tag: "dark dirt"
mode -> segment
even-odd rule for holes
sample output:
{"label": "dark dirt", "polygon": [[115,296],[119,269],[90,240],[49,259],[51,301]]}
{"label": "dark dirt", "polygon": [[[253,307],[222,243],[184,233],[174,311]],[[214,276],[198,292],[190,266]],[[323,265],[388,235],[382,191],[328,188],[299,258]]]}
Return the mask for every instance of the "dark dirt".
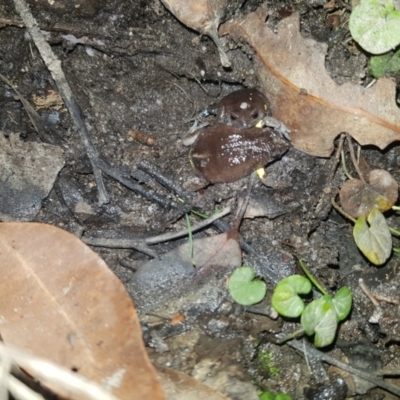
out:
{"label": "dark dirt", "polygon": [[[257,79],[252,66],[252,50],[245,44],[239,47],[228,41],[233,69],[222,69],[214,42],[181,25],[158,1],[87,1],[83,3],[58,1],[51,5],[45,0],[31,1],[33,13],[60,60],[69,83],[83,112],[97,151],[112,165],[134,171],[141,160],[147,160],[181,185],[194,175],[182,140],[192,125],[191,118],[230,92],[245,87],[257,87]],[[226,290],[224,278],[212,276],[193,282],[178,277],[160,289],[154,282],[138,291],[133,272],[151,259],[137,250],[94,248],[125,284],[138,306],[152,361],[187,373],[218,389],[233,399],[257,399],[256,388],[290,393],[293,398],[324,398],[391,399],[396,397],[380,389],[361,385],[350,387],[351,378],[346,378],[349,390],[334,389],[331,397],[320,397],[321,386],[336,388],[338,370],[329,371],[330,380],[320,382],[314,371],[310,373],[303,357],[290,347],[274,345],[276,333],[294,331],[299,325],[246,310],[232,301]],[[341,325],[338,337],[344,342],[327,350],[333,356],[347,360],[371,373],[380,368],[397,369],[399,364],[398,305],[381,302],[383,316],[379,324],[369,322],[375,308],[361,290],[358,282],[361,276],[371,291],[397,299],[400,287],[397,256],[393,256],[383,267],[375,268],[360,254],[352,238],[352,226],[330,207],[331,194],[325,191],[333,159],[318,159],[291,148],[283,157],[267,168],[268,189],[256,183],[264,198],[280,205],[286,212],[274,219],[265,218],[245,219],[239,232],[254,251],[244,254],[244,264],[253,266],[268,284],[268,296],[263,312],[268,314],[268,302],[275,283],[284,276],[299,271],[294,255],[304,260],[314,275],[332,292],[347,284],[355,295],[351,317]],[[35,220],[56,225],[74,233],[95,237],[127,236],[143,238],[160,232],[185,229],[185,219],[174,220],[168,211],[136,194],[109,178],[104,179],[112,202],[98,207],[95,183],[81,143],[65,108],[40,110],[40,115],[63,140],[66,164]],[[302,35],[330,45],[325,67],[337,83],[351,82],[367,86],[372,79],[368,72],[368,57],[352,42],[347,26],[350,6],[340,1],[334,2],[333,8],[325,7],[326,1],[251,1],[231,3],[229,15],[242,15],[254,10],[262,3],[271,11],[267,24],[272,26],[292,12],[300,13]],[[27,100],[32,101],[34,95],[42,97],[57,88],[27,32],[16,24],[19,20],[11,0],[4,0],[0,5],[0,72],[13,82]],[[24,109],[9,86],[0,82],[0,111],[1,131],[7,136],[16,131],[24,141],[39,141]],[[244,190],[248,177],[234,183],[211,185],[201,192],[208,214],[227,205],[235,205],[236,196]],[[393,146],[382,152],[373,147],[361,150],[371,168],[387,169],[399,183],[399,147]],[[130,138],[128,130],[139,130],[154,137],[156,143],[151,148]],[[161,255],[187,241],[186,238],[151,247]],[[346,179],[340,167],[330,186],[334,190]],[[167,322],[176,312],[185,315],[185,323],[174,325]],[[151,179],[146,185],[162,194],[169,194]],[[400,223],[395,213],[388,218],[391,225],[399,229]],[[82,35],[91,39],[90,45],[75,43]],[[194,238],[217,233],[213,228],[196,234]],[[348,348],[362,348],[350,356]],[[339,11],[339,25],[333,11]],[[390,382],[399,386],[398,379]]]}

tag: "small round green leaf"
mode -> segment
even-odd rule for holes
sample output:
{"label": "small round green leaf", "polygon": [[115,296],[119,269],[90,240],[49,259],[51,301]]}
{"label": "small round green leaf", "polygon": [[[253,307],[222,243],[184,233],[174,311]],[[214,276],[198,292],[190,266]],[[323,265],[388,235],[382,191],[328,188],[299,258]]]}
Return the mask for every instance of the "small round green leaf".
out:
{"label": "small round green leaf", "polygon": [[274,309],[282,316],[293,318],[300,316],[304,309],[304,304],[302,300],[297,294],[306,294],[310,292],[312,287],[310,281],[302,275],[292,275],[280,281],[276,287],[272,296],[271,302]]}
{"label": "small round green leaf", "polygon": [[335,309],[336,313],[337,313],[338,321],[341,321],[345,319],[348,315],[351,309],[352,305],[352,294],[349,288],[345,286],[338,290],[338,291],[335,295],[332,300],[332,304]]}
{"label": "small round green leaf", "polygon": [[276,396],[275,400],[293,400],[291,396],[287,394],[283,393],[281,393]]}
{"label": "small round green leaf", "polygon": [[376,56],[371,57],[370,62],[370,70],[372,74],[375,78],[380,78],[386,75],[395,74],[400,71],[400,51],[395,52],[391,52],[384,54]]}
{"label": "small round green leaf", "polygon": [[306,306],[301,316],[301,323],[307,335],[311,335],[315,333],[314,343],[316,347],[323,347],[332,343],[336,335],[337,323],[338,321],[336,311],[332,305],[330,296],[324,296],[313,301]]}
{"label": "small round green leaf", "polygon": [[361,0],[360,4],[354,8],[350,16],[349,27],[351,34],[356,41],[367,51],[374,54],[382,54],[396,47],[400,42],[400,11],[396,10],[394,0]]}
{"label": "small round green leaf", "polygon": [[[388,225],[384,216],[378,209],[374,208],[369,214],[367,219],[363,216],[359,217],[353,229],[353,236],[358,248],[368,259],[370,261],[376,265],[381,265],[390,257],[392,249],[392,237]],[[370,225],[368,227],[367,220]]]}
{"label": "small round green leaf", "polygon": [[269,392],[265,392],[261,394],[260,399],[261,400],[275,400],[276,398],[275,394],[273,392],[267,391]]}
{"label": "small round green leaf", "polygon": [[229,291],[234,300],[238,303],[246,306],[255,304],[261,302],[264,298],[266,294],[266,284],[262,281],[258,279],[254,279],[256,275],[252,267],[247,266],[243,266],[236,269],[232,274],[229,279],[228,286]]}

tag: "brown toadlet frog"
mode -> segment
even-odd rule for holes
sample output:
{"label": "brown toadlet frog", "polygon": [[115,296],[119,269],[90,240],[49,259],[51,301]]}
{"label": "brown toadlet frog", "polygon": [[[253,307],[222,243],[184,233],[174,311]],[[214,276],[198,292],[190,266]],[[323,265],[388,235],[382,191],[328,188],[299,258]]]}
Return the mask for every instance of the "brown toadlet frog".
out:
{"label": "brown toadlet frog", "polygon": [[254,126],[265,117],[270,116],[269,103],[266,97],[256,89],[242,89],[231,93],[224,97],[217,106],[217,117],[218,123],[234,126],[240,129],[250,128]]}
{"label": "brown toadlet frog", "polygon": [[279,133],[269,128],[260,128],[254,127],[247,129],[242,129],[224,124],[216,124],[199,130],[197,139],[193,146],[190,154],[191,162],[197,174],[210,183],[224,183],[233,182],[251,174],[254,171],[265,166],[281,156],[288,150],[289,143],[281,137]]}
{"label": "brown toadlet frog", "polygon": [[197,130],[186,137],[182,142],[186,145],[192,145],[192,149],[190,154],[191,162],[198,175],[211,183],[224,183],[233,182],[248,175],[284,154],[289,147],[289,143],[280,136],[288,137],[289,130],[281,122],[270,116],[268,99],[256,89],[243,89],[231,93],[224,97],[217,106],[207,111],[217,116],[217,123]]}

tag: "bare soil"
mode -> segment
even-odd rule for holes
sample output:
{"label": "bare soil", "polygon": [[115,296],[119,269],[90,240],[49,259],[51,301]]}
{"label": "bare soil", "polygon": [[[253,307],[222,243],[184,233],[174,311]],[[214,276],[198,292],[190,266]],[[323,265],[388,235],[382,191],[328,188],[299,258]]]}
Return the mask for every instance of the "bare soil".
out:
{"label": "bare soil", "polygon": [[[183,26],[158,0],[138,1],[121,0],[73,2],[62,0],[51,5],[45,0],[30,1],[33,13],[60,60],[68,81],[83,112],[95,147],[111,165],[135,171],[139,161],[145,160],[156,166],[164,175],[182,185],[194,176],[182,139],[191,127],[193,116],[232,91],[245,87],[259,87],[252,65],[252,49],[245,45],[239,47],[231,43],[228,55],[233,62],[233,69],[222,69],[214,42]],[[224,278],[213,272],[200,281],[192,282],[161,269],[158,274],[150,274],[148,286],[138,288],[134,272],[152,258],[136,250],[95,247],[97,251],[126,286],[137,306],[152,361],[187,373],[209,384],[233,399],[257,399],[257,388],[289,393],[293,398],[366,399],[386,399],[399,398],[379,388],[364,386],[359,382],[350,388],[350,377],[343,384],[338,377],[341,370],[328,370],[329,378],[323,380],[309,370],[303,356],[288,346],[275,344],[276,333],[290,333],[299,327],[294,322],[275,319],[235,304],[227,293]],[[399,368],[398,304],[381,303],[383,317],[378,324],[368,322],[375,308],[358,286],[361,277],[373,293],[398,298],[400,284],[397,258],[395,254],[382,268],[373,267],[359,252],[352,238],[352,225],[331,208],[330,197],[324,192],[334,159],[318,159],[292,148],[267,169],[272,188],[267,189],[258,182],[255,189],[267,209],[271,201],[283,207],[285,213],[275,218],[264,217],[244,220],[240,229],[241,236],[255,251],[243,254],[244,264],[253,266],[268,285],[267,304],[276,281],[292,273],[300,273],[294,255],[304,260],[314,275],[332,292],[346,284],[355,296],[352,314],[341,326],[338,335],[340,342],[324,351],[372,373],[381,368]],[[185,218],[175,220],[167,209],[145,199],[107,177],[105,183],[112,202],[98,206],[96,186],[81,143],[66,108],[39,110],[40,115],[61,138],[66,163],[35,221],[56,225],[73,233],[96,237],[143,237],[186,228]],[[263,1],[232,2],[227,17],[246,14],[262,4],[271,11],[267,23],[271,26],[294,11],[300,13],[302,34],[328,44],[326,68],[337,83],[351,82],[367,86],[372,79],[368,71],[368,57],[352,41],[348,30],[349,4],[338,1],[329,9],[324,1]],[[18,25],[19,18],[11,0],[3,0],[0,5],[0,72],[15,84],[26,99],[32,102],[33,96],[44,97],[57,88],[26,30]],[[0,82],[0,117],[2,133],[7,136],[16,131],[25,142],[39,140],[21,103],[8,85]],[[248,177],[234,183],[211,185],[201,191],[208,214],[227,205],[235,205],[237,195],[244,191]],[[383,151],[373,148],[361,149],[371,168],[387,169],[400,182],[398,146]],[[142,144],[127,133],[131,130],[141,131],[155,139],[153,147]],[[151,247],[161,256],[188,239],[184,238]],[[164,195],[169,193],[153,180],[140,183]],[[346,178],[340,168],[330,184],[337,189]],[[184,324],[170,324],[172,315],[184,315]],[[215,234],[211,228],[196,234],[195,238]],[[388,219],[394,228],[400,225],[394,213]],[[332,22],[333,11],[340,11],[339,23]],[[90,45],[75,42],[83,37],[90,38]],[[89,207],[77,208],[78,203]],[[400,385],[394,378],[391,384]]]}

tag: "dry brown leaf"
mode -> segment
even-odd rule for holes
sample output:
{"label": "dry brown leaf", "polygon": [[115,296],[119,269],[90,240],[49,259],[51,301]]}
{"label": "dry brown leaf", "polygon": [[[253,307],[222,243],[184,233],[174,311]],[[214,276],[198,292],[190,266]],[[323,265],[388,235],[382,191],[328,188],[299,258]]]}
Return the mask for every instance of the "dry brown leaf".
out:
{"label": "dry brown leaf", "polygon": [[292,144],[300,150],[312,155],[326,157],[330,155],[333,149],[333,141],[340,132],[347,132],[362,145],[370,144],[375,145],[382,149],[392,142],[400,139],[400,111],[395,104],[395,83],[389,79],[379,79],[373,87],[367,89],[350,83],[338,85],[333,81],[325,69],[325,60],[327,45],[302,37],[299,30],[299,18],[296,13],[278,23],[278,35],[266,26],[265,21],[267,10],[259,8],[256,12],[248,14],[245,18],[229,21],[220,27],[220,35],[230,34],[235,40],[246,40],[254,49],[256,54],[255,61],[256,71],[264,92],[270,100],[272,115],[283,122],[292,132]]}
{"label": "dry brown leaf", "polygon": [[8,140],[0,131],[0,218],[4,221],[16,220],[27,221],[33,220],[41,208],[43,199],[47,197],[59,172],[64,165],[63,152],[62,148],[45,143],[28,142],[24,142],[20,139],[18,134],[11,134]]}
{"label": "dry brown leaf", "polygon": [[181,372],[170,369],[160,366],[156,366],[165,394],[167,400],[201,400],[205,399],[210,400],[228,400],[228,397],[217,391],[207,386],[193,378]]}
{"label": "dry brown leaf", "polygon": [[345,182],[339,192],[341,205],[346,212],[355,218],[362,216],[368,216],[373,208],[378,208],[382,213],[388,210],[396,203],[398,196],[398,184],[388,171],[382,170],[372,170],[367,178],[369,183],[365,183],[358,179],[352,179]]}
{"label": "dry brown leaf", "polygon": [[161,0],[170,12],[185,25],[203,34],[205,34],[211,37],[218,49],[220,56],[221,64],[225,67],[230,67],[231,64],[224,50],[217,32],[220,23],[220,19],[224,12],[228,2],[227,0]]}
{"label": "dry brown leaf", "polygon": [[113,394],[121,399],[165,399],[154,370],[148,359],[142,340],[141,328],[132,302],[120,280],[111,272],[101,258],[75,236],[53,226],[35,223],[0,223],[0,293],[1,336],[6,343],[26,350],[37,356],[45,358],[77,372],[109,389]]}
{"label": "dry brown leaf", "polygon": [[[148,286],[162,287],[172,280],[198,271],[205,270],[212,267],[218,269],[229,268],[234,268],[240,266],[242,257],[241,250],[237,237],[231,235],[231,231],[214,236],[196,239],[193,242],[193,260],[191,257],[191,245],[186,243],[162,255],[160,258],[154,259],[143,265],[136,273],[134,277],[134,282],[141,288]],[[195,263],[194,269],[192,261]]]}

